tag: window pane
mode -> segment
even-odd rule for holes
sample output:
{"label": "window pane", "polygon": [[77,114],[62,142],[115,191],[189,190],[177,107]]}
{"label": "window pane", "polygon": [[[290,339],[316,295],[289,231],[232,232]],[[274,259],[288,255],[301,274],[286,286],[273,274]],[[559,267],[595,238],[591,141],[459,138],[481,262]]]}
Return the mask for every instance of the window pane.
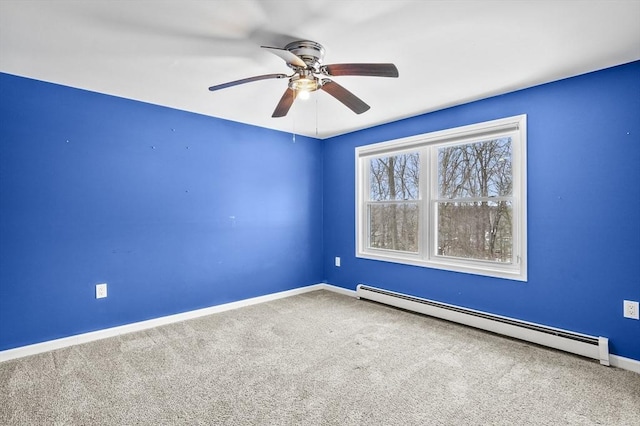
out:
{"label": "window pane", "polygon": [[377,248],[410,252],[418,252],[418,229],[419,209],[417,203],[404,203],[384,204],[380,204],[370,204],[368,212],[369,222],[369,246],[373,248]]}
{"label": "window pane", "polygon": [[370,200],[375,201],[404,200],[414,200],[418,199],[419,167],[419,160],[418,153],[411,153],[385,157],[380,157],[370,160]]}
{"label": "window pane", "polygon": [[453,199],[498,196],[510,196],[512,192],[512,148],[511,137],[449,147],[438,148],[438,178],[439,198]]}
{"label": "window pane", "polygon": [[484,202],[443,202],[437,203],[438,213],[438,237],[437,241],[438,255],[470,259],[512,263],[512,203],[508,201],[486,201]]}

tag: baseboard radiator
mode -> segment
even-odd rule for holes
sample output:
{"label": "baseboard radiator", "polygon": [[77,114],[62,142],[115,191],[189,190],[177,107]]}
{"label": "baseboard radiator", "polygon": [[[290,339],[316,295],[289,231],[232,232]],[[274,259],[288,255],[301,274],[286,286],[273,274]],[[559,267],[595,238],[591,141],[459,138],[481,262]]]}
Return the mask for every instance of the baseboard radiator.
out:
{"label": "baseboard radiator", "polygon": [[609,357],[608,338],[591,336],[492,314],[394,292],[365,285],[359,284],[356,290],[356,294],[358,298],[369,300],[466,325],[526,341],[546,346],[598,360],[603,365],[609,365]]}

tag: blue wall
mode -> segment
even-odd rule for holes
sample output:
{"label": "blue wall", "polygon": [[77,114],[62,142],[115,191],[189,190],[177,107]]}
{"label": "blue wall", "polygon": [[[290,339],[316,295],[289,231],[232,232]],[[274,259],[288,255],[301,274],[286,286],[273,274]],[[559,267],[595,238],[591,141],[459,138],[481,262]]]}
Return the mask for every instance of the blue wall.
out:
{"label": "blue wall", "polygon": [[[640,360],[640,321],[622,318],[623,299],[640,300],[640,61],[629,64],[475,102],[330,139],[324,144],[324,276],[329,283],[351,289],[360,283],[584,333],[609,337],[611,353]],[[528,115],[528,243],[529,279],[526,283],[355,258],[355,147],[372,143],[520,114]],[[334,256],[341,256],[341,268],[333,265]]]}
{"label": "blue wall", "polygon": [[[0,350],[290,289],[322,282],[322,142],[298,136],[293,143],[291,135],[0,73]],[[108,282],[108,299],[95,300],[95,283]]]}
{"label": "blue wall", "polygon": [[[585,333],[610,337],[611,353],[640,360],[640,321],[622,318],[622,299],[640,300],[640,61],[630,64],[524,90],[321,141],[286,134],[141,103],[7,75],[0,73],[0,350],[280,291],[323,281],[350,289],[361,283]],[[354,158],[356,146],[520,114],[528,114],[528,220],[529,281],[525,283],[355,258]],[[109,298],[94,299],[94,284],[108,282]],[[341,256],[342,267],[333,266],[333,257]]]}

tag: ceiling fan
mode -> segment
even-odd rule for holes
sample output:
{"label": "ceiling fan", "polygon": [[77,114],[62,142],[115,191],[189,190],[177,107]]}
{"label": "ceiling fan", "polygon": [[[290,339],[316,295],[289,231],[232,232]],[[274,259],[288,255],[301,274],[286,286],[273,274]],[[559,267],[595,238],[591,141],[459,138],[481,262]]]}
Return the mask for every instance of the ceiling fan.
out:
{"label": "ceiling fan", "polygon": [[342,86],[330,79],[322,76],[357,76],[398,77],[398,71],[395,65],[391,63],[351,63],[322,65],[325,49],[321,44],[313,41],[303,40],[291,42],[282,48],[260,46],[283,59],[290,68],[294,71],[292,75],[282,74],[267,74],[234,81],[209,87],[210,92],[259,80],[289,78],[288,86],[273,113],[271,117],[282,117],[286,116],[296,97],[308,97],[309,93],[318,90],[322,90],[335,98],[356,113],[360,114],[370,109],[370,106]]}

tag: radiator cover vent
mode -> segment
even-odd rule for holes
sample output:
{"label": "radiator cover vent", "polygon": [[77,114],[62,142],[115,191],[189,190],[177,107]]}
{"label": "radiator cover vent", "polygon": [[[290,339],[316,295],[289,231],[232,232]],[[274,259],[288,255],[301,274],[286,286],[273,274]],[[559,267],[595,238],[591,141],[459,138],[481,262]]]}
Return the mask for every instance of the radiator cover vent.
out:
{"label": "radiator cover vent", "polygon": [[421,298],[365,285],[359,283],[356,293],[359,298],[370,300],[455,322],[554,348],[599,360],[602,365],[609,365],[608,339],[604,337],[597,337],[510,318]]}

